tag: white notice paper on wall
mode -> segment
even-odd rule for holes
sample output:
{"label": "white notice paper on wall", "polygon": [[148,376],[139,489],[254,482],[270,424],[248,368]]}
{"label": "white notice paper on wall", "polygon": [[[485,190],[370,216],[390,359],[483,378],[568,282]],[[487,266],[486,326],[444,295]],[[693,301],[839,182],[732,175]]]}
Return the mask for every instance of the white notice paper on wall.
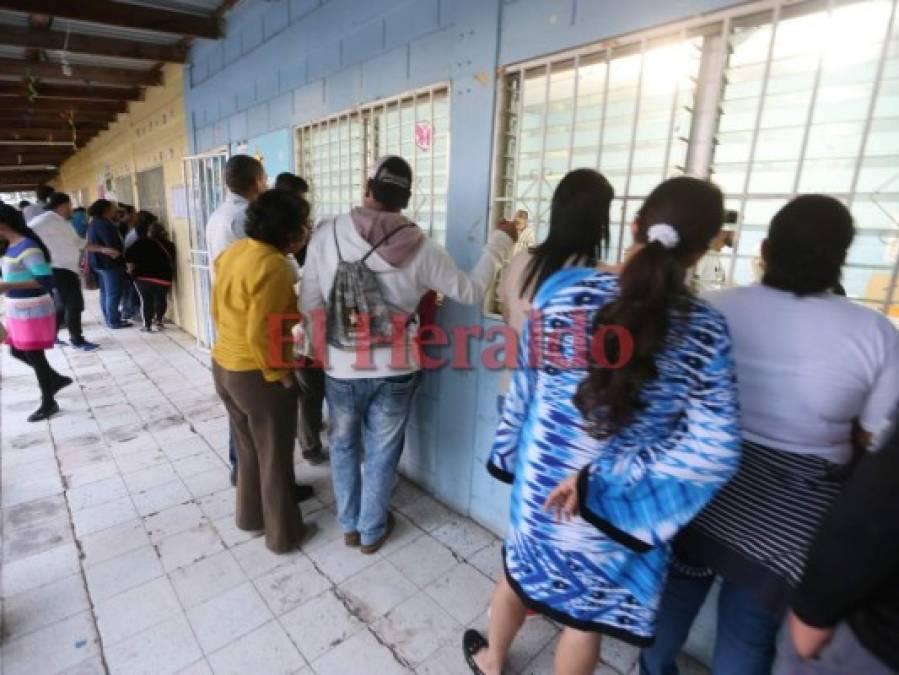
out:
{"label": "white notice paper on wall", "polygon": [[171,189],[172,216],[176,218],[188,218],[188,210],[186,190],[185,185],[175,185]]}

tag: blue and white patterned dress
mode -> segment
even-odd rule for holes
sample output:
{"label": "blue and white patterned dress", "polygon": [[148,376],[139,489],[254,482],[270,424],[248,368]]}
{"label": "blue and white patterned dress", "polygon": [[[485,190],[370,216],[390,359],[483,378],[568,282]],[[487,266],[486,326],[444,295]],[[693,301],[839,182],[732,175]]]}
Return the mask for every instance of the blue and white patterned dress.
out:
{"label": "blue and white patterned dress", "polygon": [[[723,315],[704,302],[691,298],[688,310],[673,311],[667,347],[657,357],[658,378],[644,386],[645,409],[637,412],[633,422],[608,439],[598,440],[589,434],[583,418],[571,401],[578,385],[587,375],[585,354],[595,312],[618,295],[618,278],[611,274],[576,268],[559,271],[542,285],[520,340],[518,362],[487,467],[494,477],[513,483],[510,531],[503,546],[506,577],[527,606],[570,627],[607,633],[640,646],[652,643],[657,608],[667,569],[671,539],[736,471],[739,462],[740,430],[731,342]],[[559,523],[542,509],[547,496],[561,481],[578,472],[580,516]]]}

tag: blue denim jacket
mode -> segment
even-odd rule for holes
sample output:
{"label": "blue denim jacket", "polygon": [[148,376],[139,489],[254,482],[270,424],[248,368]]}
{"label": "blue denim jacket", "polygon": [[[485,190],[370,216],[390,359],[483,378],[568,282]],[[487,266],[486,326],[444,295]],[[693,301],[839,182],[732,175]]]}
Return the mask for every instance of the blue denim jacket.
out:
{"label": "blue denim jacket", "polygon": [[[110,220],[95,218],[91,220],[87,235],[88,243],[95,244],[116,249],[123,253],[124,247],[121,236],[116,226]],[[122,266],[123,257],[113,259],[106,255],[96,252],[89,252],[89,263],[92,268],[98,270],[111,269]]]}

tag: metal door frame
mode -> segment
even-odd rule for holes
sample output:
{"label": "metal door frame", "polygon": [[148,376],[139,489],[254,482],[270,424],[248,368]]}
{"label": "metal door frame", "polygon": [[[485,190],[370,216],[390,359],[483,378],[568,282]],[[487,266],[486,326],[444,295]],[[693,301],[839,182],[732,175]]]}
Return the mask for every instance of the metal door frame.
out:
{"label": "metal door frame", "polygon": [[194,300],[197,348],[205,352],[210,351],[215,335],[211,312],[211,274],[205,235],[206,223],[209,216],[224,200],[226,192],[223,175],[224,165],[230,154],[227,145],[204,153],[186,156],[182,160],[182,169],[187,201],[190,242],[189,259]]}

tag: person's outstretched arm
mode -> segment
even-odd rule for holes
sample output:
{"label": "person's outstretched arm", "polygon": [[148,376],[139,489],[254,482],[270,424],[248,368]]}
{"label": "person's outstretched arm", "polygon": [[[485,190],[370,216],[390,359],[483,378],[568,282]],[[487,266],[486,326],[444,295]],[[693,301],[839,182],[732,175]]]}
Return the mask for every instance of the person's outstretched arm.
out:
{"label": "person's outstretched arm", "polygon": [[442,246],[426,241],[425,249],[429,258],[421,268],[420,280],[422,286],[436,291],[463,304],[471,305],[479,303],[483,298],[499,267],[508,257],[517,235],[513,224],[503,221],[492,231],[477,263],[469,273],[460,270],[447,251]]}

